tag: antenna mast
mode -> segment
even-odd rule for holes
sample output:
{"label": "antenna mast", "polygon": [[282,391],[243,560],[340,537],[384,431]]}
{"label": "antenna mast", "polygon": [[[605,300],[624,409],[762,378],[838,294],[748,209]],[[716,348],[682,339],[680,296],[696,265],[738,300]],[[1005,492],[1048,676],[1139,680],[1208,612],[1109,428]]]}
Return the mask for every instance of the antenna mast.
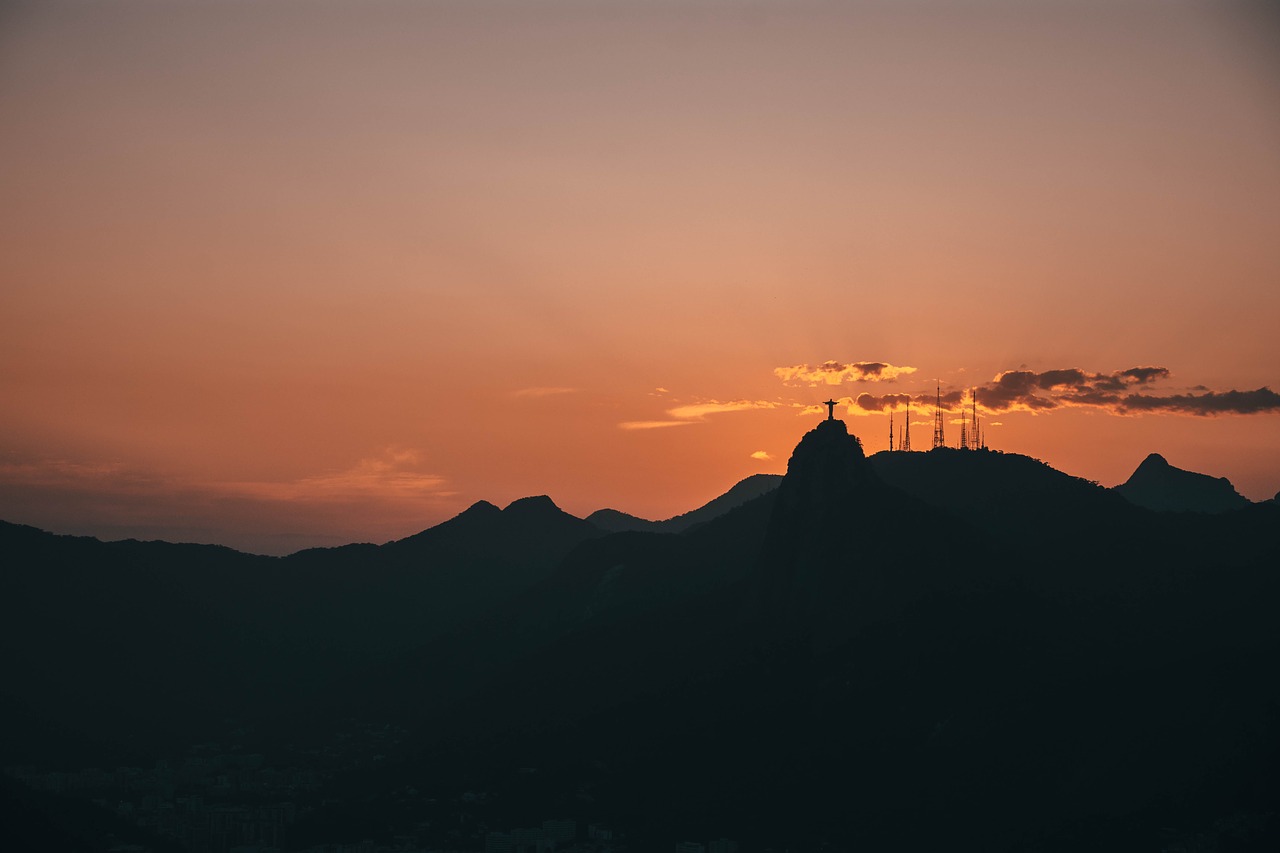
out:
{"label": "antenna mast", "polygon": [[893,451],[894,447],[894,436],[893,413],[892,409],[890,413],[889,436],[889,445],[888,447],[889,451]]}
{"label": "antenna mast", "polygon": [[937,448],[945,446],[944,435],[942,409],[941,411],[940,383],[937,383],[937,394],[935,406],[935,413],[933,439],[933,448]]}
{"label": "antenna mast", "polygon": [[910,433],[910,399],[908,398],[906,405],[905,423],[904,427],[903,438],[900,448],[902,451],[911,452]]}
{"label": "antenna mast", "polygon": [[973,446],[973,450],[981,449],[979,421],[976,411],[976,386],[972,392],[972,418],[973,426],[972,430]]}

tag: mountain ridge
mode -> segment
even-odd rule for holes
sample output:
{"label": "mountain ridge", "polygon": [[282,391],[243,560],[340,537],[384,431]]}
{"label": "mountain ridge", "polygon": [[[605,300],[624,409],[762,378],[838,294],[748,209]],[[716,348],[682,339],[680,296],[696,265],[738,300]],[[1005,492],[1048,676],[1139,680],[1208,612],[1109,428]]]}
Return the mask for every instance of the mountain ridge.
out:
{"label": "mountain ridge", "polygon": [[1213,476],[1174,467],[1160,453],[1150,453],[1139,465],[1125,482],[1114,487],[1114,491],[1136,505],[1158,512],[1196,512],[1221,513],[1239,509],[1253,503],[1239,493],[1227,478]]}
{"label": "mountain ridge", "polygon": [[[986,451],[866,454],[842,421],[822,421],[799,440],[779,485],[681,533],[606,532],[537,495],[500,507],[480,501],[444,523],[385,546],[361,545],[269,558],[209,547],[67,538],[0,523],[0,642],[17,650],[0,700],[0,723],[31,738],[3,744],[8,760],[115,761],[117,753],[94,741],[128,736],[132,762],[231,732],[245,748],[269,753],[283,740],[313,744],[357,718],[406,731],[392,762],[371,761],[328,782],[324,808],[290,830],[292,847],[417,831],[425,791],[460,810],[459,791],[485,792],[489,826],[567,813],[625,828],[642,850],[682,837],[737,837],[748,847],[995,850],[1160,849],[1167,826],[1190,835],[1239,813],[1264,823],[1279,804],[1280,686],[1266,676],[1280,660],[1278,506],[1268,502],[1217,515],[1156,513],[1030,457]],[[60,745],[61,730],[84,736]]]}

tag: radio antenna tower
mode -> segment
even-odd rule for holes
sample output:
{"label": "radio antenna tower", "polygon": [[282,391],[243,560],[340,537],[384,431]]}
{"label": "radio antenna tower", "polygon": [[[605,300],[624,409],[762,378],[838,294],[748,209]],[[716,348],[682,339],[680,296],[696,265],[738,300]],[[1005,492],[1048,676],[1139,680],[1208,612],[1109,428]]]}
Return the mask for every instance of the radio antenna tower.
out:
{"label": "radio antenna tower", "polygon": [[976,410],[976,386],[972,391],[972,438],[973,450],[981,449],[979,421]]}
{"label": "radio antenna tower", "polygon": [[937,385],[937,394],[935,406],[935,413],[933,437],[933,448],[945,447],[942,410],[941,409],[940,382]]}
{"label": "radio antenna tower", "polygon": [[963,400],[963,392],[962,392],[960,413],[961,415],[961,427],[959,449],[964,450],[971,449],[969,439],[967,427],[968,425],[968,419],[964,416],[962,404]]}
{"label": "radio antenna tower", "polygon": [[894,432],[893,413],[892,409],[890,413],[889,436],[889,445],[888,447],[889,451],[893,451],[894,447]]}
{"label": "radio antenna tower", "polygon": [[908,399],[906,405],[905,424],[903,434],[903,439],[900,446],[901,451],[910,452],[911,448],[910,437],[910,400]]}

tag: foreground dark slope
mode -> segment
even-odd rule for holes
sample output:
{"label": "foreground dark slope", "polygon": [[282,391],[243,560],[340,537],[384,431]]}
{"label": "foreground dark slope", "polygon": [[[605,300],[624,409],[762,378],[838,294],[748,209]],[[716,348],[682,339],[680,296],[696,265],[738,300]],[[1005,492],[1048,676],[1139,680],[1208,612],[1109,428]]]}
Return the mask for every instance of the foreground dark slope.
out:
{"label": "foreground dark slope", "polygon": [[[602,532],[556,508],[548,498],[528,498],[501,509],[481,502],[451,521],[397,543],[304,551],[286,558],[261,557],[210,546],[130,541],[107,543],[84,537],[67,537],[0,522],[0,548],[7,566],[0,574],[0,640],[12,654],[0,692],[0,722],[22,727],[24,738],[5,738],[3,758],[135,759],[209,738],[231,726],[297,719],[301,708],[327,708],[352,673],[421,645],[538,582],[576,545]],[[313,712],[304,717],[319,726],[331,721]]]}
{"label": "foreground dark slope", "polygon": [[[493,647],[468,699],[444,711],[419,704],[428,745],[418,758],[344,783],[364,799],[343,815],[330,815],[324,831],[357,833],[409,818],[394,802],[408,788],[441,792],[460,785],[493,793],[495,813],[512,823],[564,812],[612,820],[651,840],[722,835],[799,849],[833,849],[1162,850],[1172,838],[1219,834],[1236,825],[1235,849],[1270,849],[1277,836],[1280,694],[1270,673],[1280,661],[1275,508],[1259,506],[1218,518],[1166,517],[1129,506],[1113,494],[1022,457],[977,453],[920,453],[902,464],[936,467],[927,476],[967,484],[966,522],[884,483],[840,424],[828,422],[801,441],[780,489],[683,538],[617,535],[580,546],[554,576],[503,618],[458,636],[457,648]],[[537,784],[517,782],[532,768]]]}
{"label": "foreground dark slope", "polygon": [[[508,601],[548,578],[570,550],[605,533],[541,496],[517,500],[503,510],[482,500],[443,524],[383,546],[365,544],[302,551],[285,558],[260,557],[212,546],[130,541],[104,543],[88,537],[56,536],[28,527],[0,522],[0,640],[11,654],[0,689],[0,724],[21,735],[0,740],[0,760],[46,760],[84,764],[141,761],[245,725],[261,734],[257,748],[269,749],[272,734],[319,735],[342,715],[374,709],[381,719],[398,716],[399,710],[380,701],[398,692],[404,669],[422,659],[419,650],[484,616],[502,612]],[[368,672],[387,676],[366,690]],[[702,507],[703,518],[725,511]],[[457,669],[458,655],[443,655]]]}

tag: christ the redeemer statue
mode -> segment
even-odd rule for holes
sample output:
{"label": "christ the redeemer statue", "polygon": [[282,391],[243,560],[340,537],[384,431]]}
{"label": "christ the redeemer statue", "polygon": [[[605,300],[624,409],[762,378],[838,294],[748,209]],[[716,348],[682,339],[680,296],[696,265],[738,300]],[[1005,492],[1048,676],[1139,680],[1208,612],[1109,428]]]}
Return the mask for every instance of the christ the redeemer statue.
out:
{"label": "christ the redeemer statue", "polygon": [[834,406],[838,403],[833,400],[827,400],[824,404],[828,406],[828,416],[827,420],[834,420]]}

